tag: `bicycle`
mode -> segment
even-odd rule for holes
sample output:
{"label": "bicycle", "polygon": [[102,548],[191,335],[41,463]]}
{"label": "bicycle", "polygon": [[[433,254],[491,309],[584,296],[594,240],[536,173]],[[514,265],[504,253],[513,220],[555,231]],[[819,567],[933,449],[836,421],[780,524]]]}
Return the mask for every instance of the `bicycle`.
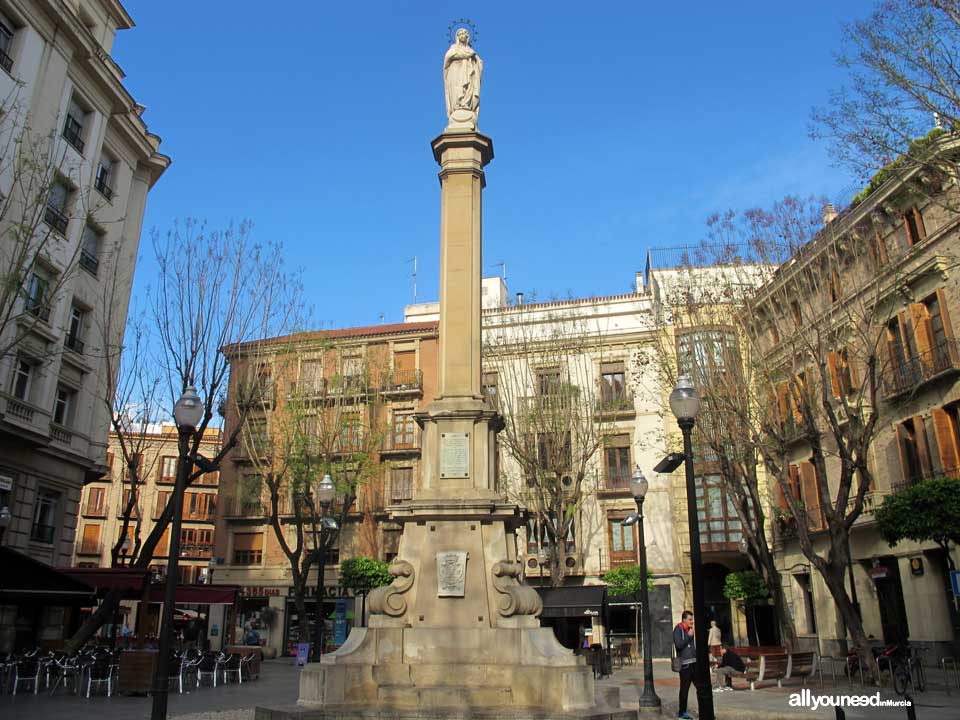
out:
{"label": "bicycle", "polygon": [[911,689],[922,693],[925,689],[925,677],[922,663],[918,655],[927,648],[912,648],[908,645],[890,646],[878,655],[878,666],[885,658],[891,677],[894,691],[900,696],[904,696]]}

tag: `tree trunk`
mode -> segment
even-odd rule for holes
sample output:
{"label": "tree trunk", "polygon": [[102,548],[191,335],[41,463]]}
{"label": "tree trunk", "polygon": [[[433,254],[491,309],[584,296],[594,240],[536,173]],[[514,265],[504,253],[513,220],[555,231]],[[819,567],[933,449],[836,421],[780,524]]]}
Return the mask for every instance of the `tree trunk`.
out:
{"label": "tree trunk", "polygon": [[797,634],[793,618],[787,611],[786,595],[783,585],[783,578],[776,567],[775,560],[764,541],[758,551],[759,559],[758,568],[773,596],[776,619],[781,631],[782,641],[789,652],[796,648],[797,642]]}
{"label": "tree trunk", "polygon": [[[298,617],[298,642],[303,643],[311,642],[311,636],[307,620],[307,615],[305,601],[304,584],[294,585],[294,603],[297,609]],[[317,601],[319,605],[320,600],[318,597]]]}
{"label": "tree trunk", "polygon": [[818,567],[834,601],[859,657],[861,665],[867,670],[867,674],[876,680],[879,685],[880,675],[876,659],[872,651],[872,646],[863,629],[862,622],[848,595],[845,582],[846,576],[846,561],[839,563],[835,560],[831,563],[825,563],[823,567]]}

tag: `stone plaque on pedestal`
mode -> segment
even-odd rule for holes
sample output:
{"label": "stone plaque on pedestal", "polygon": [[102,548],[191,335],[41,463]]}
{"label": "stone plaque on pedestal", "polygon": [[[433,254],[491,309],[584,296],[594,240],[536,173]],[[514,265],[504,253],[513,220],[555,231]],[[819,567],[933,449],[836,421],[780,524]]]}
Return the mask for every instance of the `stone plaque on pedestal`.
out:
{"label": "stone plaque on pedestal", "polygon": [[468,553],[463,551],[437,553],[437,559],[438,597],[464,597],[465,592],[466,565]]}
{"label": "stone plaque on pedestal", "polygon": [[440,433],[440,478],[469,478],[470,457],[469,448],[469,433],[448,433]]}

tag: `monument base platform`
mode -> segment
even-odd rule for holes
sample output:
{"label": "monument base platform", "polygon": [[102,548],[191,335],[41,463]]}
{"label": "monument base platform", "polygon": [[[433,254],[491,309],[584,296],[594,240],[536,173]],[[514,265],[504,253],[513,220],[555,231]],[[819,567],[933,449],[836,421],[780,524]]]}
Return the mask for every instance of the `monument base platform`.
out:
{"label": "monument base platform", "polygon": [[583,710],[566,712],[548,711],[518,708],[471,708],[467,707],[407,709],[399,709],[383,707],[332,706],[312,708],[291,705],[278,707],[255,707],[255,720],[496,720],[500,719],[511,720],[637,720],[638,714],[636,709],[616,709],[599,707]]}

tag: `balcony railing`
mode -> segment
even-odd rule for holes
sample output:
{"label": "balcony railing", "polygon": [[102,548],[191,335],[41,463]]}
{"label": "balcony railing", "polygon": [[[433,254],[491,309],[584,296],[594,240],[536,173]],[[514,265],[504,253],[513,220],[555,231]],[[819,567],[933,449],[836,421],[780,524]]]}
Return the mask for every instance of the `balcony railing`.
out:
{"label": "balcony railing", "polygon": [[269,509],[269,504],[261,499],[241,498],[233,498],[228,504],[226,515],[232,517],[247,518],[260,517],[264,517],[267,513]]}
{"label": "balcony railing", "polygon": [[209,558],[213,557],[214,546],[212,544],[182,543],[180,546],[180,556],[188,558]]}
{"label": "balcony railing", "polygon": [[422,392],[423,383],[422,380],[422,371],[419,369],[396,369],[381,381],[381,392],[388,394],[396,394],[417,393]]}
{"label": "balcony railing", "polygon": [[604,392],[600,394],[596,401],[596,411],[602,413],[619,414],[632,413],[635,411],[633,394],[626,390],[618,393],[610,393]]}
{"label": "balcony railing", "polygon": [[62,426],[51,423],[50,429],[51,439],[63,445],[72,445],[73,437],[73,433]]}
{"label": "balcony railing", "polygon": [[6,72],[11,73],[13,64],[13,59],[4,51],[0,49],[0,65]]}
{"label": "balcony railing", "polygon": [[211,522],[215,520],[215,508],[211,508],[206,511],[194,511],[192,512],[186,509],[183,511],[182,518],[184,520]]}
{"label": "balcony railing", "polygon": [[67,216],[60,210],[48,204],[45,209],[43,218],[45,222],[58,232],[65,235],[67,230],[68,220]]}
{"label": "balcony railing", "polygon": [[107,183],[107,176],[102,174],[98,173],[94,183],[95,189],[109,201],[111,201],[113,197],[114,191]]}
{"label": "balcony railing", "polygon": [[421,431],[418,425],[403,424],[393,426],[388,429],[384,442],[382,451],[386,453],[397,453],[415,451],[421,450]]}
{"label": "balcony railing", "polygon": [[72,115],[68,114],[66,118],[65,124],[63,132],[63,136],[76,150],[82,154],[84,150],[84,142],[81,137],[82,130],[82,126]]}
{"label": "balcony railing", "polygon": [[75,335],[69,334],[65,336],[64,345],[67,349],[79,354],[83,354],[84,350],[84,343]]}
{"label": "balcony railing", "polygon": [[573,405],[573,396],[566,393],[559,394],[540,394],[518,398],[518,403],[520,411],[526,413],[549,413],[567,410]]}
{"label": "balcony railing", "polygon": [[97,257],[87,249],[81,249],[79,257],[79,265],[83,268],[95,275],[98,273],[99,261]]}
{"label": "balcony railing", "polygon": [[43,299],[27,297],[25,303],[25,310],[32,315],[44,322],[48,322],[50,315],[50,307]]}
{"label": "balcony railing", "polygon": [[945,340],[925,351],[902,362],[894,361],[887,367],[883,377],[883,389],[886,397],[894,397],[914,390],[925,383],[943,374],[960,369],[960,347],[957,340]]}
{"label": "balcony railing", "polygon": [[608,471],[605,475],[604,483],[602,490],[620,492],[630,490],[631,473],[627,470],[612,474]]}
{"label": "balcony railing", "polygon": [[76,554],[81,555],[100,555],[102,551],[102,544],[98,541],[82,541],[76,545]]}
{"label": "balcony railing", "polygon": [[5,394],[6,403],[5,414],[24,422],[29,423],[33,423],[35,408],[26,402]]}

